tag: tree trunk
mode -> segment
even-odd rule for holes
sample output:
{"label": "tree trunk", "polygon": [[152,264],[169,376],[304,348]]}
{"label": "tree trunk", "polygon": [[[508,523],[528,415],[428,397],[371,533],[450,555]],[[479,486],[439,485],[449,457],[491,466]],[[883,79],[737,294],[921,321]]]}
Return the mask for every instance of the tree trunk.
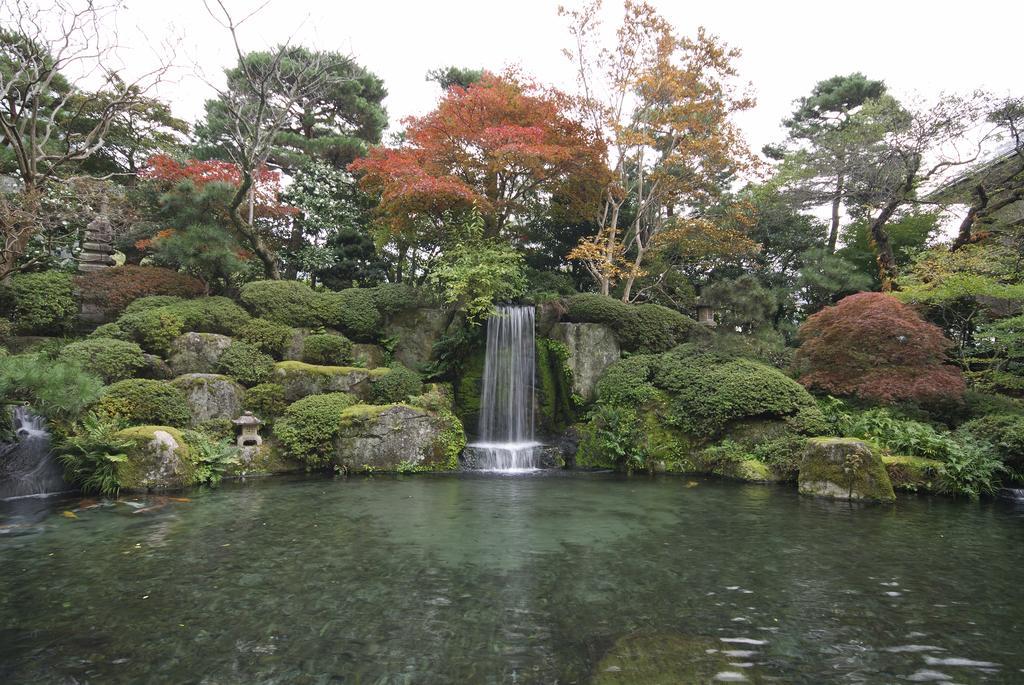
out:
{"label": "tree trunk", "polygon": [[[265,276],[271,280],[280,280],[281,276],[277,263],[276,255],[258,233],[252,220],[254,208],[250,191],[254,182],[250,172],[243,171],[242,182],[237,190],[232,202],[229,213],[234,228],[237,234],[245,240],[263,264]],[[245,223],[240,216],[241,204],[249,198],[248,213],[250,221]]]}
{"label": "tree trunk", "polygon": [[879,271],[882,292],[891,292],[897,289],[896,282],[898,272],[892,245],[885,227],[888,221],[903,201],[902,197],[892,199],[872,222],[870,228],[870,241],[875,253],[876,260]]}
{"label": "tree trunk", "polygon": [[840,219],[840,208],[842,200],[844,187],[844,175],[840,173],[837,179],[836,191],[832,201],[831,222],[828,240],[828,246],[827,251],[829,255],[834,254],[837,244]]}

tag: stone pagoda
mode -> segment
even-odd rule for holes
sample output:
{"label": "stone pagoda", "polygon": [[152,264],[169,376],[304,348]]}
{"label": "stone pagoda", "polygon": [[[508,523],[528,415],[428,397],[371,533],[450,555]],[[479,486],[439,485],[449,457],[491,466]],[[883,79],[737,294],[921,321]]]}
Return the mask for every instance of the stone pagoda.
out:
{"label": "stone pagoda", "polygon": [[112,225],[107,215],[107,204],[104,200],[96,217],[85,229],[82,245],[82,250],[79,256],[78,271],[82,274],[102,270],[116,265],[113,255],[114,249],[112,245],[113,235]]}

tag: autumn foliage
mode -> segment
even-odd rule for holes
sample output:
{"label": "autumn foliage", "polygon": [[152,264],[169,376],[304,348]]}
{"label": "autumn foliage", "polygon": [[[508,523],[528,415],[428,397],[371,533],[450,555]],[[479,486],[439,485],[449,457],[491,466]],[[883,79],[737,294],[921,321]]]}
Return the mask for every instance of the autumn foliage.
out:
{"label": "autumn foliage", "polygon": [[914,309],[885,293],[866,292],[852,295],[808,318],[799,331],[801,342],[796,362],[801,372],[800,382],[811,389],[883,403],[959,399],[966,388],[959,369],[946,363],[947,352],[952,345],[939,328],[925,321]]}
{"label": "autumn foliage", "polygon": [[[144,169],[139,174],[140,178],[163,184],[169,187],[187,179],[199,190],[211,183],[222,183],[235,187],[241,183],[242,176],[237,164],[219,160],[200,160],[192,159],[181,162],[167,155],[159,154],[149,158]],[[254,176],[254,213],[255,217],[280,218],[295,214],[297,210],[281,201],[282,186],[280,172],[263,165]]]}
{"label": "autumn foliage", "polygon": [[511,219],[529,214],[540,195],[558,193],[592,205],[580,210],[580,215],[592,215],[605,166],[603,144],[596,135],[570,116],[572,103],[566,95],[524,82],[509,74],[501,76],[485,73],[481,80],[467,87],[451,86],[436,109],[423,117],[406,119],[406,143],[399,148],[375,147],[365,159],[356,160],[349,168],[360,175],[362,188],[380,196],[380,211],[385,223],[398,232],[408,223],[424,219],[438,222],[446,213],[475,207],[483,218],[487,237],[499,236]]}
{"label": "autumn foliage", "polygon": [[112,319],[121,313],[127,305],[138,298],[153,295],[162,295],[192,298],[202,295],[206,290],[205,284],[199,279],[168,269],[150,266],[126,265],[75,277],[75,284],[80,292],[83,303],[93,305],[101,309]]}

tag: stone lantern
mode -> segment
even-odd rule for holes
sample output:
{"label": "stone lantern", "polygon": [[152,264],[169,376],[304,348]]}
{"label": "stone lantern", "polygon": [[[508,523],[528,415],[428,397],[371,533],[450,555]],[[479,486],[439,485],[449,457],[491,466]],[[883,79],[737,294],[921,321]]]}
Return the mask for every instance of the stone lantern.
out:
{"label": "stone lantern", "polygon": [[258,432],[259,426],[264,423],[252,414],[252,412],[246,411],[238,418],[233,420],[232,423],[239,428],[239,434],[237,440],[237,446],[240,448],[260,446],[262,443],[262,439]]}
{"label": "stone lantern", "polygon": [[78,271],[83,274],[106,269],[117,265],[113,257],[114,249],[112,246],[113,234],[112,224],[107,216],[107,201],[104,197],[99,212],[92,222],[86,227],[81,252],[79,256]]}
{"label": "stone lantern", "polygon": [[715,327],[717,324],[714,317],[715,312],[714,308],[708,303],[700,298],[698,298],[696,303],[697,317],[697,323],[710,327]]}

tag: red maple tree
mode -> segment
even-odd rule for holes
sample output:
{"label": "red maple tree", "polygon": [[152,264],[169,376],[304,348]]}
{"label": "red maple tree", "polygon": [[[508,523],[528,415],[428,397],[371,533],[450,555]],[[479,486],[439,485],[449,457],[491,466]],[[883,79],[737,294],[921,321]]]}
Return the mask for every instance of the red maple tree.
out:
{"label": "red maple tree", "polygon": [[796,363],[801,372],[800,382],[809,388],[881,403],[959,399],[964,393],[965,383],[959,369],[947,363],[947,353],[952,344],[938,327],[925,321],[914,309],[886,293],[865,292],[849,296],[809,317],[799,329],[801,345],[797,353]]}
{"label": "red maple tree", "polygon": [[398,233],[406,224],[426,218],[438,223],[449,213],[474,207],[481,213],[486,237],[498,237],[513,218],[528,215],[537,196],[561,192],[581,200],[580,215],[593,216],[600,180],[606,172],[604,143],[597,135],[571,116],[572,100],[562,93],[522,81],[510,73],[500,76],[487,73],[479,81],[467,87],[451,86],[434,111],[422,117],[407,117],[405,143],[400,147],[374,147],[366,158],[354,161],[349,168],[360,175],[362,188],[380,196],[380,211],[386,223]]}

